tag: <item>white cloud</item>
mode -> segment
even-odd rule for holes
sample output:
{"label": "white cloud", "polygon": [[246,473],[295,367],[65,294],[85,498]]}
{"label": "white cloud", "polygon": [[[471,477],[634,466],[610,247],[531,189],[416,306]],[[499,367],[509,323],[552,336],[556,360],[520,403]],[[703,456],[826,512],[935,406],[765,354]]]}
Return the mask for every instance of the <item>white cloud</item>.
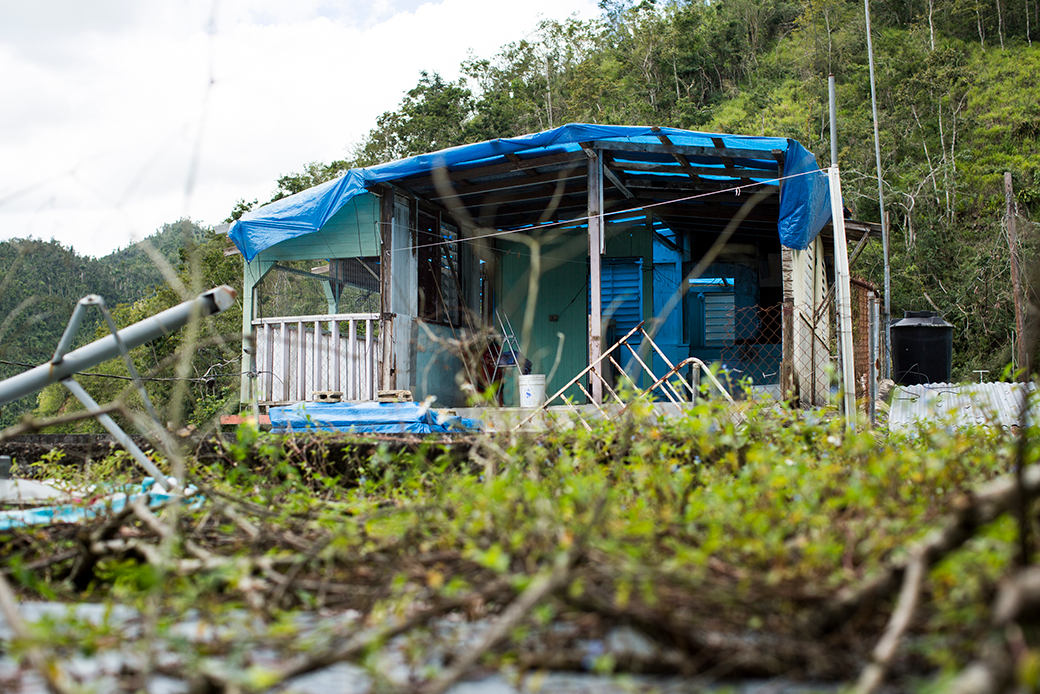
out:
{"label": "white cloud", "polygon": [[[532,31],[540,17],[595,16],[595,0],[530,0],[524,3],[498,3],[485,0],[381,0],[377,2],[314,0],[225,0],[214,7],[210,2],[146,3],[128,0],[0,2],[0,90],[5,102],[0,121],[0,238],[32,236],[57,240],[86,254],[103,255],[185,215],[209,224],[219,223],[238,199],[269,198],[277,176],[301,169],[307,162],[346,156],[351,145],[363,139],[381,112],[393,109],[426,69],[454,79],[469,50],[484,58]],[[191,196],[185,190],[194,164],[198,173]]]}

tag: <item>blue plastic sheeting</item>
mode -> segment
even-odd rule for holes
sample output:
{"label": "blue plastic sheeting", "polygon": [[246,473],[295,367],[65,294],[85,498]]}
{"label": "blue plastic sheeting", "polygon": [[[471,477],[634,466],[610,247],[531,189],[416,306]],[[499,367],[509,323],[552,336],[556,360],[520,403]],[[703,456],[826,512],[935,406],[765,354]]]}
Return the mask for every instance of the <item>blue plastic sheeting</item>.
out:
{"label": "blue plastic sheeting", "polygon": [[[738,164],[750,161],[776,163],[771,152],[778,150],[785,153],[785,180],[781,188],[778,232],[783,245],[796,249],[805,249],[830,218],[829,185],[826,175],[818,169],[814,156],[792,139],[711,134],[670,128],[653,129],[643,126],[606,126],[586,124],[569,124],[548,131],[516,137],[465,145],[365,168],[352,169],[341,177],[276,201],[243,215],[229,230],[229,236],[249,262],[260,252],[281,242],[320,230],[343,205],[372,185],[427,173],[436,168],[449,167],[454,171],[484,165],[507,154],[515,154],[522,159],[579,150],[581,141],[610,140],[659,145],[658,133],[666,135],[674,145],[716,148],[711,138],[721,138],[727,148],[762,151],[761,159],[734,161]],[[698,166],[719,165],[719,180],[734,180],[722,174],[723,164],[712,157],[704,161],[697,157]]]}
{"label": "blue plastic sheeting", "polygon": [[[147,499],[150,507],[155,508],[160,507],[174,500],[182,500],[194,507],[202,503],[204,498],[195,494],[195,488],[190,486],[181,494],[170,494],[155,486],[153,477],[146,477],[139,487],[129,488],[106,497],[91,504],[65,504],[7,511],[0,511],[0,531],[35,525],[51,525],[61,523],[79,523],[121,511],[127,504],[142,498]],[[175,478],[170,477],[169,482],[176,484]]]}
{"label": "blue plastic sheeting", "polygon": [[268,409],[274,434],[294,431],[335,431],[359,433],[402,433],[419,434],[442,433],[461,433],[480,430],[480,423],[473,420],[441,415],[415,402],[403,403],[316,403],[312,402]]}

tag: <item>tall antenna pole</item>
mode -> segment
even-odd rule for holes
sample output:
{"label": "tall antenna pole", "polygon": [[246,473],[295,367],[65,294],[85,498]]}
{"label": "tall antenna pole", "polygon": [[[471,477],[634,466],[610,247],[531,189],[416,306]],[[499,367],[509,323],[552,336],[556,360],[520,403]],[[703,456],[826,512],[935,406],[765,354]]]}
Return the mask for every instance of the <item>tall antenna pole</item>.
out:
{"label": "tall antenna pole", "polygon": [[832,72],[828,77],[830,121],[831,166],[838,166],[838,161],[837,129],[836,120],[836,94],[835,77]]}
{"label": "tall antenna pole", "polygon": [[891,378],[890,343],[890,298],[891,294],[888,217],[885,211],[881,162],[874,64],[870,18],[869,0],[864,0],[870,85],[872,101],[873,121],[873,128],[877,174],[879,205],[881,219],[884,269],[884,304],[882,322],[884,328],[881,332],[881,369],[882,377]]}

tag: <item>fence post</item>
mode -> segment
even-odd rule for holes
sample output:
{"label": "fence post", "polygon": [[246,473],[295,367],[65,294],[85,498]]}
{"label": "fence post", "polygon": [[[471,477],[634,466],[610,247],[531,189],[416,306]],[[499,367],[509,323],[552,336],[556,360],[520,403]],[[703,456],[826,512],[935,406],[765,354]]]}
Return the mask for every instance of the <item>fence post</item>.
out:
{"label": "fence post", "polygon": [[781,398],[787,402],[794,397],[794,343],[793,334],[794,330],[793,311],[793,298],[784,298],[782,305],[782,353],[780,373],[780,382]]}

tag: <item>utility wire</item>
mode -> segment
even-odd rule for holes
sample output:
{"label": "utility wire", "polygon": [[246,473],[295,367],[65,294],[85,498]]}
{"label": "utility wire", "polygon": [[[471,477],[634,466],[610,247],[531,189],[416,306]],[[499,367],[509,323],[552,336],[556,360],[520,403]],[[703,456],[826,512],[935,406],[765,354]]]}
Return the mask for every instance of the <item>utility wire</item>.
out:
{"label": "utility wire", "polygon": [[[169,377],[165,378],[149,377],[142,377],[141,381],[160,382],[205,382],[211,380],[209,377],[205,378],[198,377],[194,378],[181,378]],[[112,374],[85,372],[78,372],[76,376],[97,377],[108,378],[131,381],[134,380],[132,377]],[[0,360],[0,364],[30,368],[35,368],[38,364],[19,362],[7,360]],[[240,376],[238,372],[217,373],[212,376]]]}

